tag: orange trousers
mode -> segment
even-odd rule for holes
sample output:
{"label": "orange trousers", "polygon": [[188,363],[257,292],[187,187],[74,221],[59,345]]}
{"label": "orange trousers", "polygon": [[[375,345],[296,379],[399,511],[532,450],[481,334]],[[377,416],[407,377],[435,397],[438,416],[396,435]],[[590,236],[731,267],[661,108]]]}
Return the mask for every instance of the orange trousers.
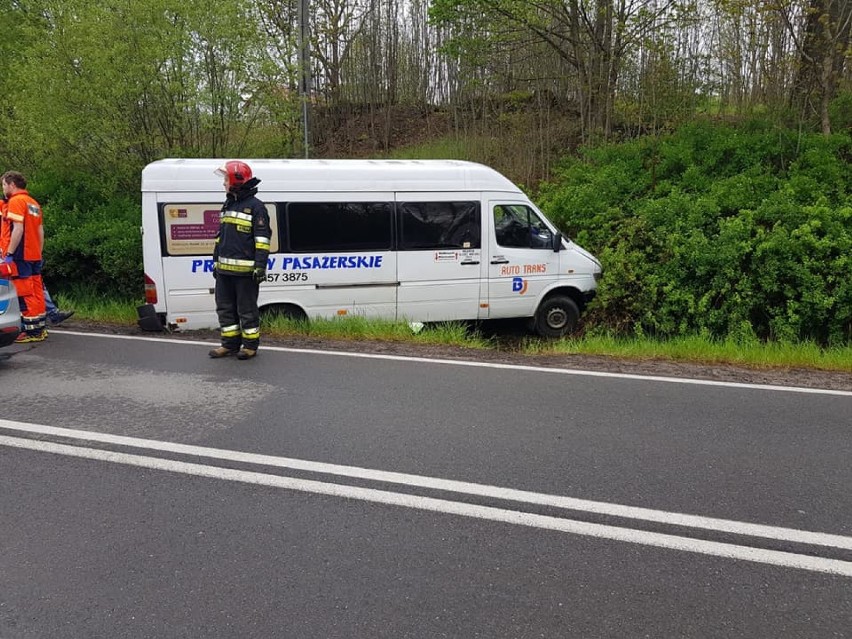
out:
{"label": "orange trousers", "polygon": [[42,277],[40,274],[26,277],[20,277],[13,279],[21,306],[23,330],[29,333],[37,333],[45,328],[46,310]]}

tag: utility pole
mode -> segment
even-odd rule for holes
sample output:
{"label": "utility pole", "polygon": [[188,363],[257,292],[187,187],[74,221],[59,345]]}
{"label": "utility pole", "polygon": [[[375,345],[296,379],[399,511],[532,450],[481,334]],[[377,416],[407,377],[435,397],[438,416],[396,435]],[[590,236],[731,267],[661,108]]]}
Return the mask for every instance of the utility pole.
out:
{"label": "utility pole", "polygon": [[311,80],[310,55],[309,5],[310,0],[299,0],[299,29],[298,54],[300,75],[299,82],[300,97],[302,105],[303,144],[305,158],[309,158],[309,107]]}

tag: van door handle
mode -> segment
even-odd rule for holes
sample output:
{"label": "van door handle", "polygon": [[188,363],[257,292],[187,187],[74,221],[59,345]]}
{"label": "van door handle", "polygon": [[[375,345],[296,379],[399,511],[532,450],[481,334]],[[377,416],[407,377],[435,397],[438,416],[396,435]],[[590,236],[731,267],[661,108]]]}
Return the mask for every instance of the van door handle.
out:
{"label": "van door handle", "polygon": [[459,263],[462,265],[477,265],[481,263],[478,261],[463,261]]}
{"label": "van door handle", "polygon": [[505,264],[509,263],[509,260],[504,258],[498,258],[500,259],[495,259],[490,262],[493,265],[501,264]]}

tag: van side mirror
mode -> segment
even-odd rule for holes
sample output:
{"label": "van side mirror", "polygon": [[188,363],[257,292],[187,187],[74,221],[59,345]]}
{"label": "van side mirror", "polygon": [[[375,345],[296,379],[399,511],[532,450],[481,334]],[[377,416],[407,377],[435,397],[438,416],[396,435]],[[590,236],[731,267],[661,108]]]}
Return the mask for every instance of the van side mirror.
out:
{"label": "van side mirror", "polygon": [[563,237],[561,232],[556,232],[553,237],[553,242],[552,247],[554,252],[560,252],[562,249],[562,243]]}

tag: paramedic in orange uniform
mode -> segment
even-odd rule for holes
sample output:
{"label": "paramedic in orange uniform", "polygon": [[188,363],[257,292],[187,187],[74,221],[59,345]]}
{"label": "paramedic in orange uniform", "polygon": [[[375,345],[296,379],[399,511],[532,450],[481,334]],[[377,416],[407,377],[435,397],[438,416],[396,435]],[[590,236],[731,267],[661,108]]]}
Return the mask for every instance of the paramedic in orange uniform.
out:
{"label": "paramedic in orange uniform", "polygon": [[41,207],[35,199],[30,196],[26,189],[27,183],[23,175],[13,171],[8,171],[0,178],[4,195],[7,199],[5,216],[7,224],[11,225],[10,236],[1,256],[4,260],[10,255],[17,271],[17,276],[14,281],[21,304],[23,329],[16,340],[17,343],[35,342],[42,341],[48,336],[45,327],[46,313],[43,284],[41,274],[42,253],[44,238]]}

